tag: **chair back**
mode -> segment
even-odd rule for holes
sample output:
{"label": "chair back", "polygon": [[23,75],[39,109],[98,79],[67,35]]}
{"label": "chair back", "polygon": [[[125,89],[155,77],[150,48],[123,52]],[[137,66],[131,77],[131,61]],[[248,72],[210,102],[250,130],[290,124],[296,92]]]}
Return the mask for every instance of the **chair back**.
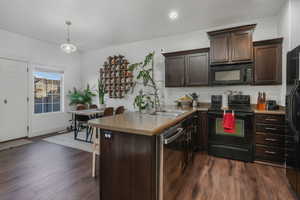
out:
{"label": "chair back", "polygon": [[87,106],[82,104],[78,104],[76,108],[76,110],[86,110],[87,108]]}
{"label": "chair back", "polygon": [[90,109],[97,109],[99,107],[97,105],[93,104],[91,106],[90,104]]}
{"label": "chair back", "polygon": [[116,109],[115,114],[118,115],[119,114],[123,114],[125,110],[124,106],[120,106]]}
{"label": "chair back", "polygon": [[105,108],[104,112],[103,117],[112,116],[114,113],[114,108],[112,107],[109,107]]}

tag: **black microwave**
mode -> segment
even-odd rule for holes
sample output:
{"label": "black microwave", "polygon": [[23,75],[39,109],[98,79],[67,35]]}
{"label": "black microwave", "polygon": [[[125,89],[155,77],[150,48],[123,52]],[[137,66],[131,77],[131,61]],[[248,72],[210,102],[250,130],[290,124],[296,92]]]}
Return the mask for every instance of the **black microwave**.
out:
{"label": "black microwave", "polygon": [[212,66],[210,67],[211,85],[242,85],[251,84],[253,80],[253,75],[252,64],[241,64],[239,65],[232,65],[216,66]]}

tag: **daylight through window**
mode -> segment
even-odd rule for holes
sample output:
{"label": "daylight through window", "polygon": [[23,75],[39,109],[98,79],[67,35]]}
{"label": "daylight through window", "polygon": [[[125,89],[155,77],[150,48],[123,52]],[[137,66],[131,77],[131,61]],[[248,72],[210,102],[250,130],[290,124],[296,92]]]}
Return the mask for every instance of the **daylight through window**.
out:
{"label": "daylight through window", "polygon": [[34,81],[34,112],[35,114],[44,113],[55,112],[59,112],[61,111],[62,97],[61,93],[62,89],[62,81],[63,75],[62,73],[46,72],[39,72],[37,71],[33,73]]}

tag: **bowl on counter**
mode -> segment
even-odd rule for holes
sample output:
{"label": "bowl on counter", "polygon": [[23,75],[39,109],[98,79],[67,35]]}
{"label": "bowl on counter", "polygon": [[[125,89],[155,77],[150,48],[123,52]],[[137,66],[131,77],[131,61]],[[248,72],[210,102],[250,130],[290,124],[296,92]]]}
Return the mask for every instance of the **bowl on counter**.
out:
{"label": "bowl on counter", "polygon": [[191,108],[192,106],[192,101],[190,100],[185,100],[187,101],[182,100],[178,100],[174,102],[178,103],[177,104],[177,106],[184,108],[182,109]]}

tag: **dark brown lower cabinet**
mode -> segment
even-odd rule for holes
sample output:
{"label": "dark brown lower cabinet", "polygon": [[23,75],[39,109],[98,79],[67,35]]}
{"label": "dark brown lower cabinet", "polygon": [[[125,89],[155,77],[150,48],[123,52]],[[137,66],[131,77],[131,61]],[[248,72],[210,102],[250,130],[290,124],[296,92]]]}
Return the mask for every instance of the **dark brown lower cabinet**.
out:
{"label": "dark brown lower cabinet", "polygon": [[155,157],[156,141],[155,137],[144,136],[131,134],[123,134],[119,132],[114,132],[101,130],[101,145],[100,168],[100,194],[101,200],[156,200],[156,180],[155,176],[156,172],[156,162]]}
{"label": "dark brown lower cabinet", "polygon": [[285,133],[284,115],[272,115],[256,114],[255,119],[256,123],[255,146],[256,151],[255,152],[255,160],[270,163],[276,164],[283,165],[286,159],[287,153],[288,152],[285,146],[285,141],[287,136]]}
{"label": "dark brown lower cabinet", "polygon": [[207,112],[201,111],[198,115],[199,118],[198,123],[198,127],[197,134],[198,132],[197,145],[199,150],[206,151],[208,150],[208,121]]}

